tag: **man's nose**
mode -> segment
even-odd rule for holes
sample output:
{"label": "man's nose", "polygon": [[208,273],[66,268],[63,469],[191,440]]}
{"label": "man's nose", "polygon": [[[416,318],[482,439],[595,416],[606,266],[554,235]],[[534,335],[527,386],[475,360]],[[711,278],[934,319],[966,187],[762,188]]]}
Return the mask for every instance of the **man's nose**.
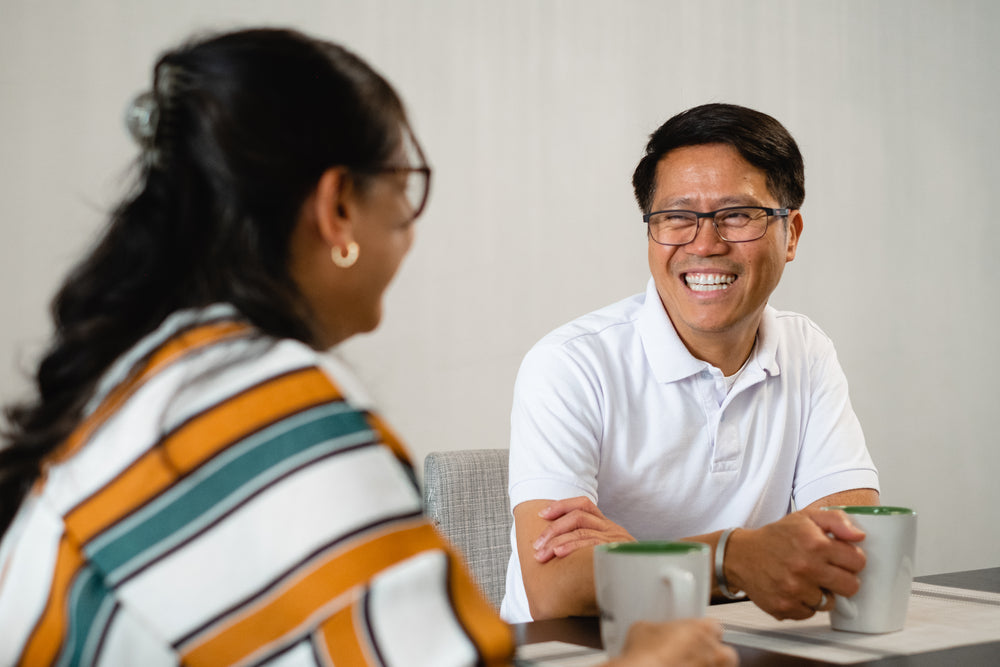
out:
{"label": "man's nose", "polygon": [[719,248],[727,248],[728,244],[721,237],[716,229],[714,216],[704,215],[698,217],[698,224],[695,238],[688,244],[685,247],[688,252],[699,255],[714,254],[719,254],[724,251]]}

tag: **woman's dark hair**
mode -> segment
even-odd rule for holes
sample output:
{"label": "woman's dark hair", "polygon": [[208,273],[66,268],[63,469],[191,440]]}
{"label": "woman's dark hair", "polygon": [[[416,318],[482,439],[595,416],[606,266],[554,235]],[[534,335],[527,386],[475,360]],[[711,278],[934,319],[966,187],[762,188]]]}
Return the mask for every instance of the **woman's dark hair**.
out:
{"label": "woman's dark hair", "polygon": [[69,275],[52,303],[55,337],[36,370],[37,397],[7,408],[6,446],[0,450],[0,534],[5,531],[25,494],[39,475],[43,458],[64,440],[80,420],[83,407],[104,370],[174,310],[228,301],[264,333],[314,344],[310,313],[288,271],[289,239],[302,205],[326,169],[335,165],[351,167],[354,175],[385,164],[399,145],[407,121],[401,102],[389,84],[363,61],[341,47],[288,30],[254,29],[200,38],[164,54],[155,65],[153,90],[146,98],[145,146],[134,191],[119,204],[95,247]]}
{"label": "woman's dark hair", "polygon": [[712,103],[695,107],[676,115],[664,123],[651,135],[642,158],[633,174],[633,187],[638,204],[644,213],[649,213],[655,193],[656,169],[659,162],[668,152],[677,148],[714,143],[728,144],[736,149],[747,162],[764,172],[769,190],[778,200],[780,206],[795,209],[800,208],[805,196],[803,159],[796,143],[787,130],[771,116],[742,106],[718,103]]}

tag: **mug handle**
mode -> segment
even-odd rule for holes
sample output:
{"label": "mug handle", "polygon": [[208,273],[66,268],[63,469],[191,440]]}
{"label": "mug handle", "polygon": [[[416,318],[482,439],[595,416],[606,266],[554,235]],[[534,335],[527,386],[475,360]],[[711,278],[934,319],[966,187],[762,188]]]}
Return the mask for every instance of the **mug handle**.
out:
{"label": "mug handle", "polygon": [[854,619],[857,615],[857,605],[847,598],[840,595],[835,595],[835,606],[834,611],[847,619]]}
{"label": "mug handle", "polygon": [[690,571],[674,567],[666,567],[661,572],[661,580],[671,588],[673,592],[674,602],[674,609],[688,609],[693,607],[696,588],[696,584],[695,577]]}

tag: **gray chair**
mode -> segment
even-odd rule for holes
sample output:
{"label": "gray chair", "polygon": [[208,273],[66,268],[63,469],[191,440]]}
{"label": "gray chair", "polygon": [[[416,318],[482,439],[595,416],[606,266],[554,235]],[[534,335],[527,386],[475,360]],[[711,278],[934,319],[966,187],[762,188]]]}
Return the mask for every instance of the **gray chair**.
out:
{"label": "gray chair", "polygon": [[508,469],[508,449],[480,449],[437,452],[427,454],[424,464],[424,508],[432,521],[463,555],[473,576],[491,603],[498,609],[504,594],[507,565],[511,554],[510,533],[512,522],[507,493]]}

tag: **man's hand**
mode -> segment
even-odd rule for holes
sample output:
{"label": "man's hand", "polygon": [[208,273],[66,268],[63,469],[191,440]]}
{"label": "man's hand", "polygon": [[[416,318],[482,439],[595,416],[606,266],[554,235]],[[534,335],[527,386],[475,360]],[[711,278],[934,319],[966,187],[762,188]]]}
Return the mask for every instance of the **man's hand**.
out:
{"label": "man's hand", "polygon": [[533,543],[535,561],[544,563],[556,557],[564,557],[584,547],[591,547],[602,543],[636,541],[625,529],[605,517],[598,507],[586,497],[581,496],[564,500],[554,501],[539,512],[539,516],[549,523]]}
{"label": "man's hand", "polygon": [[606,667],[729,667],[737,665],[738,657],[735,651],[722,643],[722,628],[716,621],[709,619],[691,619],[664,623],[636,622],[630,629],[622,655],[608,663]]}
{"label": "man's hand", "polygon": [[807,508],[758,529],[740,529],[731,534],[725,556],[725,573],[730,589],[742,589],[762,609],[778,619],[802,619],[810,617],[817,611],[829,610],[833,605],[833,593],[848,597],[854,595],[859,587],[858,573],[865,565],[865,555],[855,543],[864,539],[865,534],[854,526],[842,511]]}
{"label": "man's hand", "polygon": [[593,503],[583,497],[559,501],[537,500],[523,502],[513,508],[517,550],[531,615],[536,620],[574,615],[595,615],[597,610],[594,582],[593,546],[605,542],[634,540],[624,529],[607,519]]}

